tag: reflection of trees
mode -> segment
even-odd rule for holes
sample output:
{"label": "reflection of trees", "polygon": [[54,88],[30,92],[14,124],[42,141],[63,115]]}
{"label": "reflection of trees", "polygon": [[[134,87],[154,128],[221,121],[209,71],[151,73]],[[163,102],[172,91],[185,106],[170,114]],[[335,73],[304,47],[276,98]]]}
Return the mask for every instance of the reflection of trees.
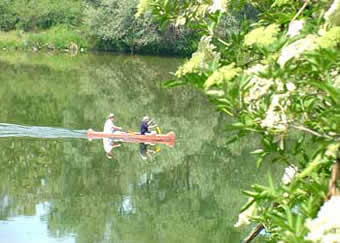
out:
{"label": "reflection of trees", "polygon": [[[17,65],[1,62],[0,66],[5,66],[8,71],[0,73],[0,80],[6,89],[0,88],[0,93],[7,96],[0,105],[0,119],[21,124],[46,125],[80,129],[92,128],[101,131],[106,113],[113,111],[117,117],[117,124],[127,129],[137,129],[141,117],[146,113],[156,118],[162,129],[176,131],[177,139],[175,150],[161,146],[161,152],[148,161],[140,160],[137,145],[125,144],[113,153],[114,160],[106,160],[101,141],[11,139],[1,140],[0,181],[0,218],[16,215],[33,215],[36,203],[49,201],[48,227],[51,234],[60,236],[71,233],[76,234],[77,242],[226,242],[235,242],[239,235],[232,227],[238,213],[234,210],[245,203],[239,189],[258,179],[239,144],[226,145],[221,125],[211,108],[198,92],[187,87],[165,90],[155,81],[169,78],[163,74],[174,69],[181,60],[146,57],[112,56],[108,55],[103,57],[88,56],[78,57],[73,64],[68,59],[64,65],[59,57],[50,57],[45,64],[34,64]],[[251,150],[253,141],[247,142],[246,150]]]}
{"label": "reflection of trees", "polygon": [[[57,168],[54,163],[54,157],[48,151],[54,151],[61,144],[53,143],[44,143],[40,141],[36,142],[25,139],[14,141],[13,139],[9,139],[1,142],[2,154],[2,159],[0,164],[2,176],[0,178],[2,186],[6,188],[5,193],[10,202],[9,207],[10,208],[8,216],[19,214],[32,215],[35,213],[35,205],[38,203],[49,199],[48,194],[48,189],[45,185],[46,178],[57,173]],[[31,146],[27,146],[27,142],[33,145]]]}

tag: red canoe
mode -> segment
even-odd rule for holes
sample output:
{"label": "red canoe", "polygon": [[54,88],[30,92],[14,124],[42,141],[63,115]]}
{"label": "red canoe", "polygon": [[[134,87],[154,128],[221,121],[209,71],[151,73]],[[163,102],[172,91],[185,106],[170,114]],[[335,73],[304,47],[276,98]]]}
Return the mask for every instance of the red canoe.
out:
{"label": "red canoe", "polygon": [[96,139],[109,138],[122,140],[123,142],[142,143],[150,143],[161,144],[165,144],[171,147],[173,147],[175,143],[175,134],[174,132],[170,132],[166,134],[162,134],[142,135],[134,133],[123,133],[117,134],[100,132],[96,132],[92,130],[88,130],[87,135],[89,140],[90,139]]}

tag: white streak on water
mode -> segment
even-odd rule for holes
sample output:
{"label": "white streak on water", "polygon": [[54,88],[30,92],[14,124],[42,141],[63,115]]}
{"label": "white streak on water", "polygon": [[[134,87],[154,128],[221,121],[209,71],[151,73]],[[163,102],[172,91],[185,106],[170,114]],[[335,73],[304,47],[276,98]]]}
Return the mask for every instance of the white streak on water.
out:
{"label": "white streak on water", "polygon": [[0,123],[0,138],[3,137],[21,137],[44,138],[87,138],[87,131],[85,130],[76,130],[61,128],[48,127],[38,126],[25,126],[21,125],[4,123]]}

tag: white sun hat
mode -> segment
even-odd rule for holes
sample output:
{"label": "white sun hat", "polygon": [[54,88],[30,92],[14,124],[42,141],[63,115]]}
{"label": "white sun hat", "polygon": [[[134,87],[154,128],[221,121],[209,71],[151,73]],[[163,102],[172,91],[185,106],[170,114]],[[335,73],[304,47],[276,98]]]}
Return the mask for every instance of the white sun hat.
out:
{"label": "white sun hat", "polygon": [[115,114],[111,113],[106,117],[109,118],[114,117],[114,115]]}

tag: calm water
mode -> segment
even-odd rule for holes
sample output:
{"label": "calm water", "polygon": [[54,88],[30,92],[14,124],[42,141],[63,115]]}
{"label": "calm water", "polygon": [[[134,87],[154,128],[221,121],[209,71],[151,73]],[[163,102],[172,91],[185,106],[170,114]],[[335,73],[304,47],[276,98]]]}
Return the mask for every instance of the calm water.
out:
{"label": "calm water", "polygon": [[[135,243],[176,243],[239,242],[250,228],[235,229],[232,225],[236,222],[240,207],[248,200],[240,193],[254,182],[265,181],[265,169],[256,170],[252,157],[247,153],[255,148],[253,140],[230,145],[225,144],[231,135],[224,131],[225,117],[219,114],[200,92],[190,87],[163,89],[160,81],[171,78],[168,72],[174,72],[182,59],[116,55],[86,55],[73,57],[66,55],[16,54],[0,53],[0,154],[0,243],[71,243],[118,242]],[[157,121],[163,132],[174,131],[177,137],[175,148],[170,148],[163,145],[145,161],[140,157],[138,144],[126,144],[114,149],[112,160],[106,157],[101,140],[89,141],[83,137],[86,129],[102,130],[106,115],[111,112],[116,113],[116,124],[128,131],[134,131],[138,129],[140,119],[147,114]]]}

